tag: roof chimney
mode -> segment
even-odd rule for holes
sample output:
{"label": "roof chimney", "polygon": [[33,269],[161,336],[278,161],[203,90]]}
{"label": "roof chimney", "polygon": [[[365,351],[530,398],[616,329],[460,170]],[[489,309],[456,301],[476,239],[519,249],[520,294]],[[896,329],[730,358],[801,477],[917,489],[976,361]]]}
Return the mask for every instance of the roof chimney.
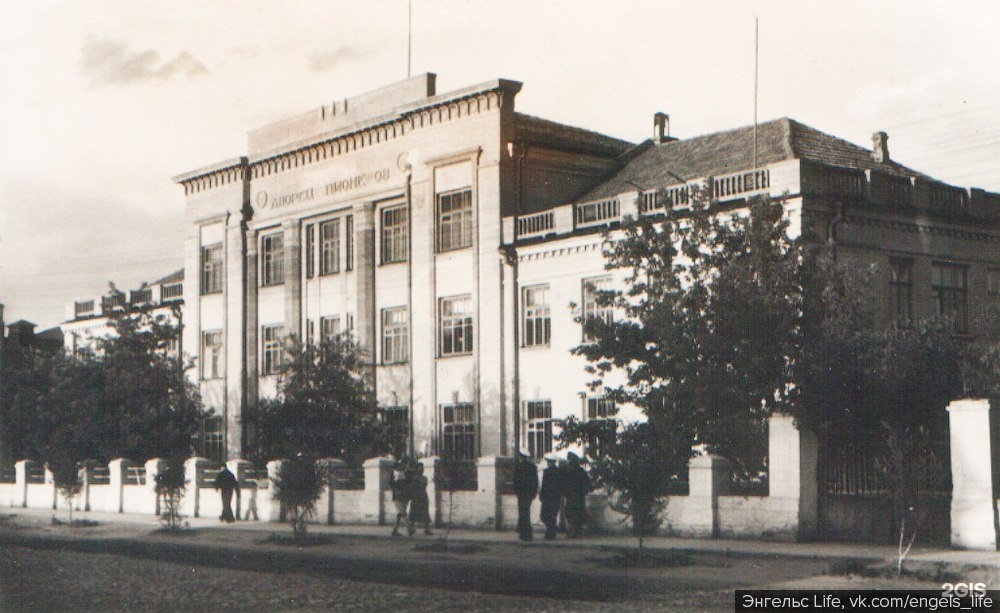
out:
{"label": "roof chimney", "polygon": [[887,143],[888,135],[885,131],[874,132],[872,136],[873,146],[872,157],[876,162],[883,163],[889,162],[890,160],[889,152]]}
{"label": "roof chimney", "polygon": [[662,112],[658,112],[654,114],[654,128],[653,143],[658,144],[664,143],[675,139],[670,137],[669,130],[669,115]]}

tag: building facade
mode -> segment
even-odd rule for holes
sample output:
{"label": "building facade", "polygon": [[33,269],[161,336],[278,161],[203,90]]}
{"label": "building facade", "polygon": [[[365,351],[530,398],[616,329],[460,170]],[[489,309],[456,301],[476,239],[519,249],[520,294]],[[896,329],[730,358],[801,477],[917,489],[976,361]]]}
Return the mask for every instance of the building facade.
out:
{"label": "building facade", "polygon": [[655,115],[652,138],[638,145],[519,113],[514,109],[520,83],[499,80],[443,94],[436,93],[434,76],[427,74],[249,132],[247,155],[178,176],[185,193],[190,232],[185,242],[184,347],[197,358],[202,400],[222,418],[226,457],[239,458],[246,441],[245,416],[260,397],[276,394],[287,338],[316,342],[324,336],[349,331],[370,356],[378,402],[387,420],[406,425],[414,454],[464,458],[510,454],[522,447],[539,457],[552,447],[552,420],[571,415],[595,420],[616,414],[617,407],[587,391],[584,362],[569,351],[584,340],[577,317],[610,317],[593,301],[593,290],[622,283],[604,267],[603,234],[627,216],[681,214],[697,190],[719,208],[737,208],[761,193],[783,198],[795,230],[807,229],[835,244],[840,257],[877,268],[879,281],[871,296],[889,317],[916,318],[937,313],[953,317],[959,333],[974,333],[975,312],[1000,288],[1000,195],[948,186],[891,161],[884,133],[877,133],[870,151],[788,119],[684,140],[671,138],[667,115]]}

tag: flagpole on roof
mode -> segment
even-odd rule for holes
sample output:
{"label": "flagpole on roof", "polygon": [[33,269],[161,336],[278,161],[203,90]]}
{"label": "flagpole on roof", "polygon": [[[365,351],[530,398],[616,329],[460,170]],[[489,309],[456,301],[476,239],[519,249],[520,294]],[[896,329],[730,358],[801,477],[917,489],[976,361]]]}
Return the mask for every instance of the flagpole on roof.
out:
{"label": "flagpole on roof", "polygon": [[758,92],[759,38],[759,19],[755,15],[755,39],[754,62],[754,102],[753,141],[753,154],[752,158],[753,162],[752,168],[757,169],[757,138],[758,116]]}
{"label": "flagpole on roof", "polygon": [[412,31],[412,0],[408,0],[408,27],[407,32],[408,36],[407,41],[407,79],[411,78],[411,53]]}

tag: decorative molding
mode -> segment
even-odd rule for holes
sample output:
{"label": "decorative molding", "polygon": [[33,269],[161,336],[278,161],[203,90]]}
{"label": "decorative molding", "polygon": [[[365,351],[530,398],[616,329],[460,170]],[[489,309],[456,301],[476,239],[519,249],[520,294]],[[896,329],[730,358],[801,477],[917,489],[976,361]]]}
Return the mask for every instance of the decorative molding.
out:
{"label": "decorative molding", "polygon": [[603,245],[603,241],[560,247],[555,247],[545,250],[522,254],[518,254],[518,260],[522,262],[527,261],[532,261],[576,254],[599,250]]}
{"label": "decorative molding", "polygon": [[1000,235],[990,234],[968,230],[962,230],[951,228],[945,228],[924,223],[887,219],[875,219],[866,215],[845,215],[845,219],[848,224],[882,228],[892,230],[935,235],[958,239],[991,242],[1000,242]]}

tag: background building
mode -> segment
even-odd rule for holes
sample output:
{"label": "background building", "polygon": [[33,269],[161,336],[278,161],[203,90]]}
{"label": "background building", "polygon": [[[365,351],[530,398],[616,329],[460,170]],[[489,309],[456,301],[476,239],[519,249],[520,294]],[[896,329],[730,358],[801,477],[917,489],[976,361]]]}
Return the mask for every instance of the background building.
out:
{"label": "background building", "polygon": [[655,115],[652,138],[638,145],[515,112],[519,83],[500,80],[438,95],[433,75],[426,74],[249,132],[247,155],[175,177],[185,192],[190,231],[185,248],[185,283],[184,346],[200,359],[198,373],[204,402],[223,418],[227,457],[240,457],[246,436],[243,417],[260,396],[275,394],[288,336],[310,340],[349,330],[371,355],[378,402],[391,420],[408,425],[413,452],[461,458],[511,454],[519,445],[539,456],[551,447],[551,419],[573,415],[592,420],[613,415],[617,409],[600,396],[588,395],[583,362],[568,351],[584,340],[574,316],[607,316],[592,301],[592,290],[622,281],[603,269],[602,232],[628,216],[665,214],[688,206],[696,186],[716,207],[740,207],[757,194],[784,197],[795,230],[808,229],[836,244],[839,256],[876,267],[880,276],[872,295],[888,318],[910,319],[938,313],[953,317],[958,334],[972,333],[975,311],[998,290],[1000,195],[948,186],[890,160],[885,133],[875,133],[872,152],[789,119],[683,140],[670,137],[668,116]]}

